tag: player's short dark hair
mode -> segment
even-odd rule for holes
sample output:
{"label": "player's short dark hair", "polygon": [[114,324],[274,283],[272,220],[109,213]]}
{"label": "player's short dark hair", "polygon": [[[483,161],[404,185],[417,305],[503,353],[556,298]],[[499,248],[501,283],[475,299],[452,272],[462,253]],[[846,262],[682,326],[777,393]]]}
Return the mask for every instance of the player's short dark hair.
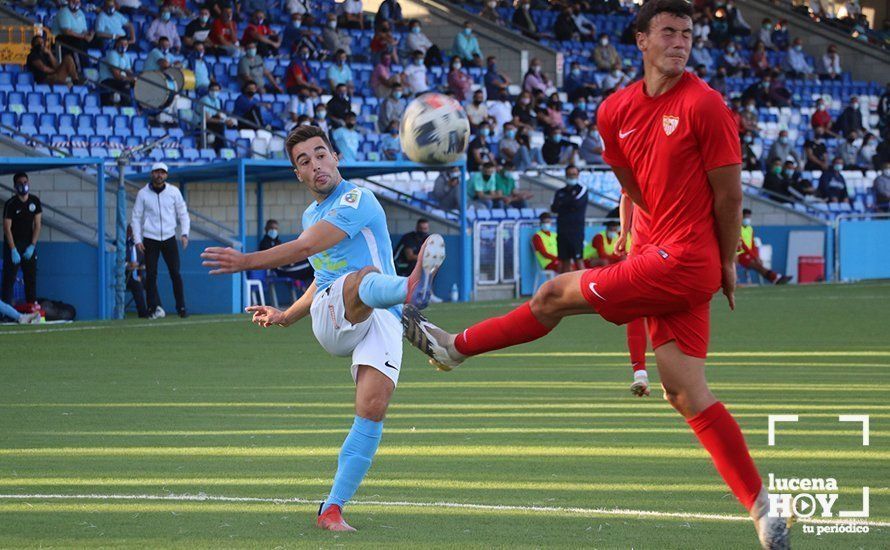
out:
{"label": "player's short dark hair", "polygon": [[325,131],[316,126],[310,125],[305,125],[297,127],[288,134],[285,144],[286,151],[291,162],[293,164],[294,160],[292,156],[293,148],[298,144],[309,140],[316,137],[321,138],[328,149],[333,152],[333,148]]}
{"label": "player's short dark hair", "polygon": [[752,214],[752,210],[747,208],[744,208],[742,212],[743,215],[748,215]]}
{"label": "player's short dark hair", "polygon": [[19,173],[15,173],[13,177],[13,181],[14,183],[18,182],[21,178],[29,179],[29,177],[27,173],[21,172],[17,172]]}
{"label": "player's short dark hair", "polygon": [[268,231],[272,225],[279,225],[278,221],[274,219],[268,219],[265,224],[265,230]]}
{"label": "player's short dark hair", "polygon": [[662,13],[667,13],[679,17],[687,17],[691,19],[693,15],[693,8],[691,3],[686,0],[649,0],[640,8],[635,21],[635,28],[636,32],[645,33],[649,32],[650,23],[653,18]]}

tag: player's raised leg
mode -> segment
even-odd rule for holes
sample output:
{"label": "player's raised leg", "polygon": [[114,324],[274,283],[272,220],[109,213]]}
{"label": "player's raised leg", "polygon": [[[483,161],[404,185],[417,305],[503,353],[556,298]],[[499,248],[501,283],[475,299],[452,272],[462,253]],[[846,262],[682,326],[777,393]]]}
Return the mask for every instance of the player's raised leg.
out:
{"label": "player's raised leg", "polygon": [[644,317],[640,317],[629,322],[625,325],[626,329],[626,339],[632,367],[634,380],[630,388],[632,394],[639,397],[650,395],[648,375],[646,368],[646,351],[648,339],[646,333],[646,321]]}
{"label": "player's raised leg", "polygon": [[684,417],[704,448],[708,451],[716,468],[725,482],[753,519],[760,541],[764,548],[776,549],[789,547],[788,538],[788,527],[785,518],[772,518],[768,516],[768,499],[766,490],[748,449],[740,428],[734,418],[724,406],[710,391],[705,376],[705,360],[682,352],[674,340],[655,348],[656,359],[665,399]]}
{"label": "player's raised leg", "polygon": [[[429,303],[433,288],[432,284],[435,276],[445,259],[445,246],[443,237],[438,234],[431,234],[424,242],[418,254],[418,261],[412,273],[407,277],[383,274],[372,268],[366,268],[355,295],[366,307],[383,309],[404,303],[410,304],[419,309],[424,309]],[[344,285],[344,298],[349,294],[346,285]]]}

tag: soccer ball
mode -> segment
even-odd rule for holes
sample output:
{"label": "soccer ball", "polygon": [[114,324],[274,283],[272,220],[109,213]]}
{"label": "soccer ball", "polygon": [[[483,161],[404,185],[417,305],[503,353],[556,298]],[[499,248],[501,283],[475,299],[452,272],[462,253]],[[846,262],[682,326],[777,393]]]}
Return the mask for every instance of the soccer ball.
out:
{"label": "soccer ball", "polygon": [[460,103],[451,97],[436,93],[426,93],[413,100],[407,107],[401,119],[400,132],[401,147],[409,159],[415,162],[427,164],[441,164],[455,162],[466,152],[470,133],[469,121],[465,112]]}

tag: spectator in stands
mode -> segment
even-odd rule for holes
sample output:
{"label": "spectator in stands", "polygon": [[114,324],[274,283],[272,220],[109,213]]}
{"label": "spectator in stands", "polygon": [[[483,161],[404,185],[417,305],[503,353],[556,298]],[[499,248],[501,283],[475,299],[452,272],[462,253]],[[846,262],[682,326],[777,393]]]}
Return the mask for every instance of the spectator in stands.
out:
{"label": "spectator in stands", "polygon": [[838,118],[834,125],[834,131],[842,136],[847,136],[854,132],[864,132],[863,121],[858,97],[852,96],[847,106]]}
{"label": "spectator in stands", "polygon": [[347,33],[337,28],[337,19],[334,13],[328,13],[325,27],[322,33],[322,37],[324,49],[330,52],[344,51],[348,55],[352,55],[351,47],[352,39]]}
{"label": "spectator in stands", "polygon": [[510,122],[506,122],[502,127],[503,129],[502,136],[498,146],[498,159],[500,163],[504,165],[509,164],[518,168],[517,164],[520,159],[517,156],[519,152],[520,145],[517,139],[517,131],[515,125]]}
{"label": "spectator in stands", "polygon": [[440,208],[447,211],[459,209],[459,195],[460,171],[457,167],[445,171],[441,171],[434,183],[432,194],[432,198]]}
{"label": "spectator in stands", "polygon": [[512,111],[514,118],[513,122],[519,127],[521,126],[531,129],[537,128],[537,113],[531,92],[524,91],[518,97]]}
{"label": "spectator in stands", "polygon": [[191,53],[188,57],[186,63],[186,67],[194,72],[195,78],[195,90],[197,95],[204,95],[210,84],[210,70],[205,61],[205,47],[203,42],[195,42]]}
{"label": "spectator in stands", "polygon": [[[258,43],[252,43],[245,50],[245,55],[239,60],[237,71],[239,83],[243,86],[248,82],[252,82],[256,84],[258,93],[268,93],[273,90],[280,94],[284,91],[281,87],[278,80],[274,75],[265,65],[264,58],[259,54]],[[288,90],[289,93],[300,93],[296,88],[292,91]],[[290,66],[287,73],[288,78],[292,75]]]}
{"label": "spectator in stands", "polygon": [[412,52],[410,63],[404,69],[402,74],[405,87],[408,93],[415,96],[426,92],[430,89],[427,78],[427,69],[424,63],[424,58],[423,54],[419,49]]}
{"label": "spectator in stands", "polygon": [[789,194],[801,201],[810,201],[816,198],[816,190],[809,180],[803,178],[794,161],[789,160],[784,163],[783,170],[783,177],[785,181],[785,187],[789,190]]}
{"label": "spectator in stands", "polygon": [[550,210],[557,215],[557,239],[558,255],[563,273],[577,269],[583,269],[582,265],[585,236],[585,219],[588,201],[588,191],[586,186],[581,184],[579,179],[580,171],[575,165],[571,164],[565,168],[566,186],[556,191]]}
{"label": "spectator in stands", "polygon": [[380,101],[379,108],[378,118],[377,122],[379,131],[386,131],[389,127],[391,122],[399,122],[406,107],[407,103],[403,96],[403,90],[401,84],[397,83],[392,87],[390,96]]}
{"label": "spectator in stands", "polygon": [[146,33],[145,38],[152,43],[157,43],[162,36],[169,39],[171,47],[174,52],[178,52],[181,48],[181,42],[176,22],[172,20],[172,13],[170,9],[166,8],[162,8],[158,16],[151,23]]}
{"label": "spectator in stands", "polygon": [[569,73],[565,79],[563,88],[566,93],[569,101],[573,101],[581,96],[589,100],[600,95],[600,90],[593,81],[586,81],[583,76],[581,65],[576,61],[571,63]]}
{"label": "spectator in stands", "polygon": [[693,25],[692,36],[694,44],[700,40],[704,41],[706,43],[710,43],[709,37],[711,30],[707,14],[703,12],[698,12],[693,14]]}
{"label": "spectator in stands", "polygon": [[557,235],[554,231],[552,214],[546,212],[539,215],[540,229],[532,236],[532,245],[535,252],[536,259],[541,269],[550,271],[561,272],[560,260],[558,256]]}
{"label": "spectator in stands", "polygon": [[234,128],[236,125],[236,121],[227,117],[223,110],[222,101],[220,97],[221,89],[220,83],[212,82],[208,88],[208,93],[198,101],[197,110],[198,116],[204,118],[208,132],[207,143],[212,143],[215,150],[218,152],[226,146],[224,135],[226,128]]}
{"label": "spectator in stands", "polygon": [[622,71],[620,63],[616,63],[612,68],[612,69],[603,79],[601,84],[604,96],[612,93],[626,86],[630,81],[626,73]]}
{"label": "spectator in stands", "polygon": [[773,26],[771,20],[768,18],[764,18],[760,28],[757,33],[753,38],[752,45],[756,48],[758,42],[763,45],[765,49],[776,50],[776,48],[772,40],[772,36]]}
{"label": "spectator in stands", "polygon": [[[289,15],[299,15],[302,21],[306,26],[311,25],[314,21],[312,6],[312,0],[286,0],[286,8]],[[245,13],[251,13],[249,10]],[[267,7],[264,11],[267,11]]]}
{"label": "spectator in stands", "polygon": [[707,82],[711,87],[725,97],[727,96],[728,88],[727,77],[728,77],[726,68],[721,66],[717,69],[716,74]]}
{"label": "spectator in stands", "polygon": [[843,160],[844,165],[846,170],[859,170],[867,168],[858,164],[858,154],[859,148],[856,144],[858,137],[858,133],[854,130],[847,134],[838,146],[836,152],[837,156]]}
{"label": "spectator in stands", "polygon": [[501,199],[503,206],[509,208],[517,208],[519,209],[527,207],[527,201],[533,197],[533,193],[521,191],[516,188],[516,181],[512,175],[507,171],[507,166],[503,164],[496,174],[496,190]]}
{"label": "spectator in stands", "polygon": [[496,57],[490,56],[486,59],[487,70],[484,76],[484,82],[487,97],[491,100],[499,97],[502,92],[507,92],[508,88],[511,83],[510,79],[504,74],[497,70]]}
{"label": "spectator in stands", "polygon": [[376,97],[380,99],[390,96],[392,91],[397,85],[401,87],[401,75],[391,73],[393,58],[391,53],[384,53],[375,67],[370,78],[370,85]]}
{"label": "spectator in stands", "polygon": [[875,179],[873,183],[873,188],[875,195],[875,207],[876,211],[885,213],[890,212],[890,162],[885,162],[882,167],[882,171]]}
{"label": "spectator in stands", "polygon": [[565,130],[565,123],[562,112],[562,102],[559,98],[558,94],[554,93],[546,104],[542,104],[538,114],[538,122],[546,129],[556,129]]}
{"label": "spectator in stands", "polygon": [[474,82],[467,72],[462,70],[462,63],[459,57],[453,56],[450,64],[451,68],[447,78],[449,91],[457,100],[462,102],[466,100],[469,92]]}
{"label": "spectator in stands", "polygon": [[730,0],[726,5],[726,20],[728,24],[729,33],[733,36],[742,37],[750,36],[751,32],[751,27],[744,18],[740,9]]}
{"label": "spectator in stands", "polygon": [[[275,275],[293,280],[296,286],[304,290],[310,285],[314,277],[314,271],[308,260],[290,264],[281,267],[274,270]],[[264,228],[265,233],[259,244],[258,249],[261,251],[270,249],[281,244],[278,221],[274,219],[270,219],[266,221]]]}
{"label": "spectator in stands", "polygon": [[287,69],[285,83],[285,88],[289,94],[298,94],[302,99],[316,98],[324,93],[316,74],[315,70],[310,63],[310,55],[309,50],[306,46],[302,46]]}
{"label": "spectator in stands", "polygon": [[[563,139],[563,133],[561,129],[557,128],[549,131],[541,150],[542,157],[546,163],[551,165],[560,164],[574,164],[577,160],[578,146],[570,141]],[[554,208],[553,211],[558,213]]]}
{"label": "spectator in stands", "polygon": [[787,130],[781,130],[776,141],[774,141],[767,155],[767,163],[770,164],[776,159],[784,162],[790,158],[797,164],[801,164],[801,160],[800,155],[793,145],[790,141]]}
{"label": "spectator in stands", "polygon": [[758,76],[763,76],[768,74],[770,70],[770,67],[765,44],[762,42],[757,42],[754,47],[750,60],[750,67],[754,74]]}
{"label": "spectator in stands", "polygon": [[491,133],[491,128],[486,124],[482,124],[478,129],[475,137],[469,144],[467,154],[467,170],[470,172],[478,172],[481,166],[486,163],[494,163],[494,158],[491,151],[489,140]]}
{"label": "spectator in stands", "polygon": [[455,35],[452,47],[453,54],[459,57],[466,66],[481,67],[482,63],[483,55],[479,45],[477,37],[474,35],[472,23],[468,21],[464,21],[463,27],[462,31]]}
{"label": "spectator in stands", "polygon": [[135,79],[132,70],[132,59],[127,55],[128,41],[125,37],[116,39],[114,48],[108,50],[99,66],[99,79],[102,92],[102,105],[113,105],[128,106],[132,104],[131,92]]}
{"label": "spectator in stands", "polygon": [[789,49],[789,33],[787,27],[787,21],[783,19],[779,19],[771,34],[771,39],[775,49],[782,51]]}
{"label": "spectator in stands", "polygon": [[844,203],[849,204],[850,200],[847,191],[845,178],[842,173],[844,168],[843,160],[839,157],[835,157],[832,162],[830,169],[823,171],[819,184],[818,192],[820,198],[832,203]]}
{"label": "spectator in stands", "polygon": [[472,100],[465,108],[466,113],[470,124],[471,130],[475,130],[478,126],[484,122],[488,116],[488,111],[484,101],[484,96],[483,91],[481,89],[474,91]]}
{"label": "spectator in stands", "polygon": [[165,70],[173,65],[173,58],[170,51],[171,45],[170,40],[165,36],[161,36],[158,40],[154,48],[147,55],[143,68],[143,72],[152,71],[161,71]]}
{"label": "spectator in stands", "polygon": [[582,136],[586,133],[587,127],[590,120],[587,109],[587,101],[583,98],[576,98],[573,102],[573,108],[568,117],[569,122],[575,134]]}
{"label": "spectator in stands", "polygon": [[333,96],[326,105],[328,118],[333,128],[345,125],[345,118],[352,108],[351,103],[351,96],[345,84],[339,84],[336,88]]}
{"label": "spectator in stands", "polygon": [[796,79],[813,79],[816,77],[814,69],[807,59],[806,55],[803,51],[802,39],[796,38],[793,42],[792,47],[786,52],[786,56],[783,63],[783,69],[788,77]]}
{"label": "spectator in stands", "polygon": [[604,144],[596,124],[591,122],[581,144],[580,151],[581,158],[588,164],[604,164],[602,154],[604,150]]}
{"label": "spectator in stands", "polygon": [[599,44],[594,48],[593,55],[593,61],[599,71],[609,71],[613,70],[616,64],[620,67],[621,59],[615,47],[610,42],[609,36],[605,33],[602,33],[599,38]]}
{"label": "spectator in stands", "polygon": [[537,58],[532,58],[529,70],[523,78],[523,90],[527,92],[534,93],[538,92],[546,94],[553,92],[552,84],[548,76],[542,70],[542,66],[541,61]]}
{"label": "spectator in stands", "polygon": [[350,111],[346,115],[344,120],[345,124],[335,129],[332,133],[333,143],[337,150],[340,161],[347,162],[352,162],[358,160],[359,148],[362,140],[362,136],[357,129],[357,117],[355,113]]}
{"label": "spectator in stands", "polygon": [[404,27],[406,23],[402,14],[402,9],[397,0],[384,0],[380,5],[374,21],[375,29],[379,29],[385,24],[394,25],[400,27]]}
{"label": "spectator in stands", "polygon": [[822,128],[825,132],[833,135],[831,131],[832,123],[832,118],[828,111],[824,99],[819,99],[816,103],[816,109],[811,118],[811,125],[814,130],[817,128]]}
{"label": "spectator in stands", "polygon": [[885,139],[890,138],[890,80],[885,86],[885,90],[878,100],[877,112],[879,119],[879,128],[881,128],[881,132]]}
{"label": "spectator in stands", "polygon": [[320,128],[328,135],[330,131],[329,126],[327,120],[327,109],[325,104],[319,103],[313,107],[314,113],[312,121],[312,124]]}
{"label": "spectator in stands", "polygon": [[126,231],[126,265],[125,269],[126,277],[126,288],[131,293],[137,312],[138,318],[149,318],[149,313],[147,307],[144,287],[143,283],[145,276],[144,254],[140,253],[135,245],[135,241],[133,236],[132,225],[128,223]]}
{"label": "spectator in stands", "polygon": [[741,138],[741,146],[743,165],[743,170],[760,170],[761,166],[760,162],[753,148],[754,140],[754,135],[749,132],[745,132]]}
{"label": "spectator in stands", "polygon": [[30,304],[37,302],[36,278],[37,266],[36,248],[42,228],[42,205],[39,198],[30,193],[29,175],[25,173],[16,173],[13,177],[14,195],[5,202],[3,213],[3,225],[4,243],[3,250],[2,289],[0,289],[0,300],[8,304],[13,304],[13,286],[20,267],[23,275],[26,302]]}
{"label": "spectator in stands", "polygon": [[135,31],[133,26],[125,15],[117,11],[114,0],[106,0],[102,10],[96,18],[95,27],[95,42],[101,49],[105,49],[113,45],[114,40],[121,36],[128,36],[130,43],[135,43]]}
{"label": "spectator in stands", "polygon": [[87,62],[86,53],[95,36],[93,32],[89,31],[84,13],[81,9],[81,0],[68,0],[67,4],[58,11],[54,20],[53,31],[57,42],[74,50],[72,54],[81,72]]}
{"label": "spectator in stands", "polygon": [[827,147],[825,141],[825,129],[820,126],[814,128],[814,134],[812,139],[805,142],[804,147],[804,152],[806,159],[806,163],[804,169],[808,171],[813,170],[818,170],[827,171],[829,167],[827,156]]}
{"label": "spectator in stands", "polygon": [[771,106],[772,102],[770,97],[771,75],[765,75],[759,81],[755,81],[746,88],[742,94],[741,98],[747,107],[753,101],[757,107],[763,108]]}
{"label": "spectator in stands", "polygon": [[343,84],[346,86],[350,94],[354,93],[354,88],[353,73],[347,61],[347,53],[341,49],[336,51],[335,56],[335,62],[328,67],[327,74],[327,79],[330,91],[333,93],[338,85]]}
{"label": "spectator in stands", "polygon": [[257,10],[253,14],[250,22],[246,27],[241,39],[241,45],[246,48],[255,44],[259,55],[264,58],[276,54],[282,43],[282,38],[265,24],[266,20],[264,11]]}
{"label": "spectator in stands", "polygon": [[57,61],[44,37],[40,35],[34,35],[31,41],[31,49],[27,57],[26,65],[28,69],[34,76],[34,81],[38,84],[49,84],[56,85],[67,84],[69,87],[76,83],[81,83],[74,58],[70,53],[65,53],[62,57],[61,63]]}
{"label": "spectator in stands", "polygon": [[513,14],[512,20],[513,26],[517,28],[526,36],[535,40],[540,40],[541,36],[538,28],[530,12],[531,4],[531,0],[523,0]]}
{"label": "spectator in stands", "polygon": [[592,239],[589,245],[585,243],[583,254],[583,261],[584,267],[588,269],[608,265],[622,261],[627,257],[626,252],[617,250],[617,243],[620,233],[620,221],[616,218],[610,218],[605,223],[605,228],[596,234]]}
{"label": "spectator in stands", "polygon": [[285,28],[282,40],[282,44],[287,54],[293,54],[297,52],[301,46],[306,45],[311,51],[320,49],[314,43],[313,38],[314,34],[312,30],[304,25],[303,16],[297,12],[291,15],[290,24]]}
{"label": "spectator in stands", "polygon": [[506,26],[506,22],[501,17],[496,8],[498,3],[497,0],[489,0],[486,1],[482,10],[479,14],[480,17],[499,26]]}
{"label": "spectator in stands", "polygon": [[138,192],[133,208],[131,221],[136,249],[145,254],[146,276],[145,283],[148,311],[152,319],[164,316],[163,310],[160,306],[157,284],[158,261],[161,254],[168,269],[173,287],[177,311],[180,317],[188,317],[185,303],[182,279],[180,275],[180,257],[175,235],[176,223],[178,219],[181,231],[181,242],[183,250],[187,248],[189,240],[190,221],[187,207],[179,189],[166,183],[168,168],[166,164],[158,162],[152,166],[150,182]]}
{"label": "spectator in stands", "polygon": [[824,80],[840,80],[842,73],[840,58],[835,45],[829,45],[826,50],[826,54],[821,57],[821,67],[820,78]]}
{"label": "spectator in stands", "polygon": [[774,200],[780,202],[791,202],[789,191],[789,181],[783,177],[783,163],[781,159],[775,158],[769,164],[765,176],[762,188],[771,193],[770,197]]}
{"label": "spectator in stands", "polygon": [[250,81],[246,81],[242,88],[242,94],[235,101],[233,113],[238,119],[238,129],[256,129],[265,127],[264,117],[262,111],[263,104],[256,97],[258,90],[258,86],[256,82]]}
{"label": "spectator in stands", "polygon": [[779,107],[789,107],[792,103],[792,95],[785,83],[785,77],[780,71],[776,70],[770,79],[769,98],[771,105]]}
{"label": "spectator in stands", "polygon": [[554,23],[553,31],[556,39],[561,41],[574,40],[580,40],[580,30],[575,23],[571,8],[567,6],[562,8]]}
{"label": "spectator in stands", "polygon": [[747,208],[743,210],[743,217],[740,238],[736,256],[737,262],[742,268],[754,270],[764,278],[777,285],[787,284],[791,280],[791,276],[786,276],[766,268],[759,256],[759,251],[754,238],[754,231],[751,222],[752,211]]}
{"label": "spectator in stands", "polygon": [[477,207],[483,207],[488,209],[501,207],[501,197],[497,190],[496,183],[495,164],[492,162],[485,162],[482,166],[481,172],[479,171],[472,172],[467,185],[469,199],[475,203]]}
{"label": "spectator in stands", "polygon": [[410,32],[406,38],[406,44],[408,51],[421,51],[424,56],[424,62],[427,68],[434,66],[438,66],[442,64],[442,55],[439,49],[423,32],[420,21],[412,20],[410,27]]}
{"label": "spectator in stands", "polygon": [[708,48],[704,39],[700,38],[694,43],[690,53],[690,63],[694,66],[703,65],[705,68],[707,73],[710,73],[714,70],[715,64],[714,60]]}
{"label": "spectator in stands", "polygon": [[399,120],[391,120],[386,130],[382,135],[380,141],[381,147],[383,154],[383,159],[392,161],[402,160],[402,154],[399,136]]}
{"label": "spectator in stands", "polygon": [[420,249],[430,233],[429,219],[419,218],[416,223],[414,231],[406,233],[402,236],[395,248],[394,255],[396,272],[398,275],[406,277],[411,274],[415,267],[417,262]]}
{"label": "spectator in stands", "polygon": [[212,24],[210,18],[210,10],[204,5],[199,11],[197,15],[186,27],[184,35],[182,38],[183,45],[186,51],[193,49],[195,42],[208,42],[210,38],[210,33],[212,29]]}
{"label": "spectator in stands", "polygon": [[570,3],[571,16],[576,28],[578,29],[579,39],[583,41],[593,41],[596,35],[596,25],[582,12],[580,3]]}
{"label": "spectator in stands", "polygon": [[385,22],[377,28],[370,44],[370,49],[373,59],[378,60],[385,54],[389,54],[392,61],[399,64],[398,51],[398,40],[392,32],[390,24]]}
{"label": "spectator in stands", "polygon": [[877,151],[878,141],[874,134],[866,132],[863,138],[862,143],[857,153],[857,160],[856,164],[866,170],[874,168],[878,168],[878,166],[875,162]]}
{"label": "spectator in stands", "polygon": [[226,55],[232,57],[236,56],[239,51],[239,42],[238,42],[236,25],[233,19],[233,13],[231,5],[222,8],[221,14],[214,20],[211,30],[210,37],[214,52],[218,55]]}
{"label": "spectator in stands", "polygon": [[364,30],[365,24],[362,0],[345,0],[341,5],[340,21],[340,25],[344,28]]}
{"label": "spectator in stands", "polygon": [[730,77],[737,77],[735,76],[746,77],[750,73],[749,64],[737,49],[735,44],[731,43],[727,45],[722,57],[721,65],[726,68],[727,72]]}
{"label": "spectator in stands", "polygon": [[214,20],[223,14],[226,7],[232,7],[232,2],[229,0],[208,0],[203,4],[210,10],[211,16]]}

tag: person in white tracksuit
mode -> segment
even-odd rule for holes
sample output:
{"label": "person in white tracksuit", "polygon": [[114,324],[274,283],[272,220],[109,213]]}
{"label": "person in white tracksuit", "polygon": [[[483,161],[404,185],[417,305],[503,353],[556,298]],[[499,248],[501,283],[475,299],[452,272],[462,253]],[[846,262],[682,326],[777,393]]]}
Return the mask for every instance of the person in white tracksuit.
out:
{"label": "person in white tracksuit", "polygon": [[131,223],[135,245],[144,255],[146,268],[145,285],[148,312],[151,318],[163,317],[165,313],[161,307],[157,287],[157,273],[159,256],[163,256],[172,282],[177,312],[180,317],[187,317],[182,279],[180,273],[180,263],[179,252],[176,240],[176,226],[178,221],[181,231],[181,240],[183,251],[188,245],[188,238],[190,223],[187,206],[178,188],[166,184],[168,168],[165,163],[158,162],[152,166],[151,182],[138,192],[133,209]]}

